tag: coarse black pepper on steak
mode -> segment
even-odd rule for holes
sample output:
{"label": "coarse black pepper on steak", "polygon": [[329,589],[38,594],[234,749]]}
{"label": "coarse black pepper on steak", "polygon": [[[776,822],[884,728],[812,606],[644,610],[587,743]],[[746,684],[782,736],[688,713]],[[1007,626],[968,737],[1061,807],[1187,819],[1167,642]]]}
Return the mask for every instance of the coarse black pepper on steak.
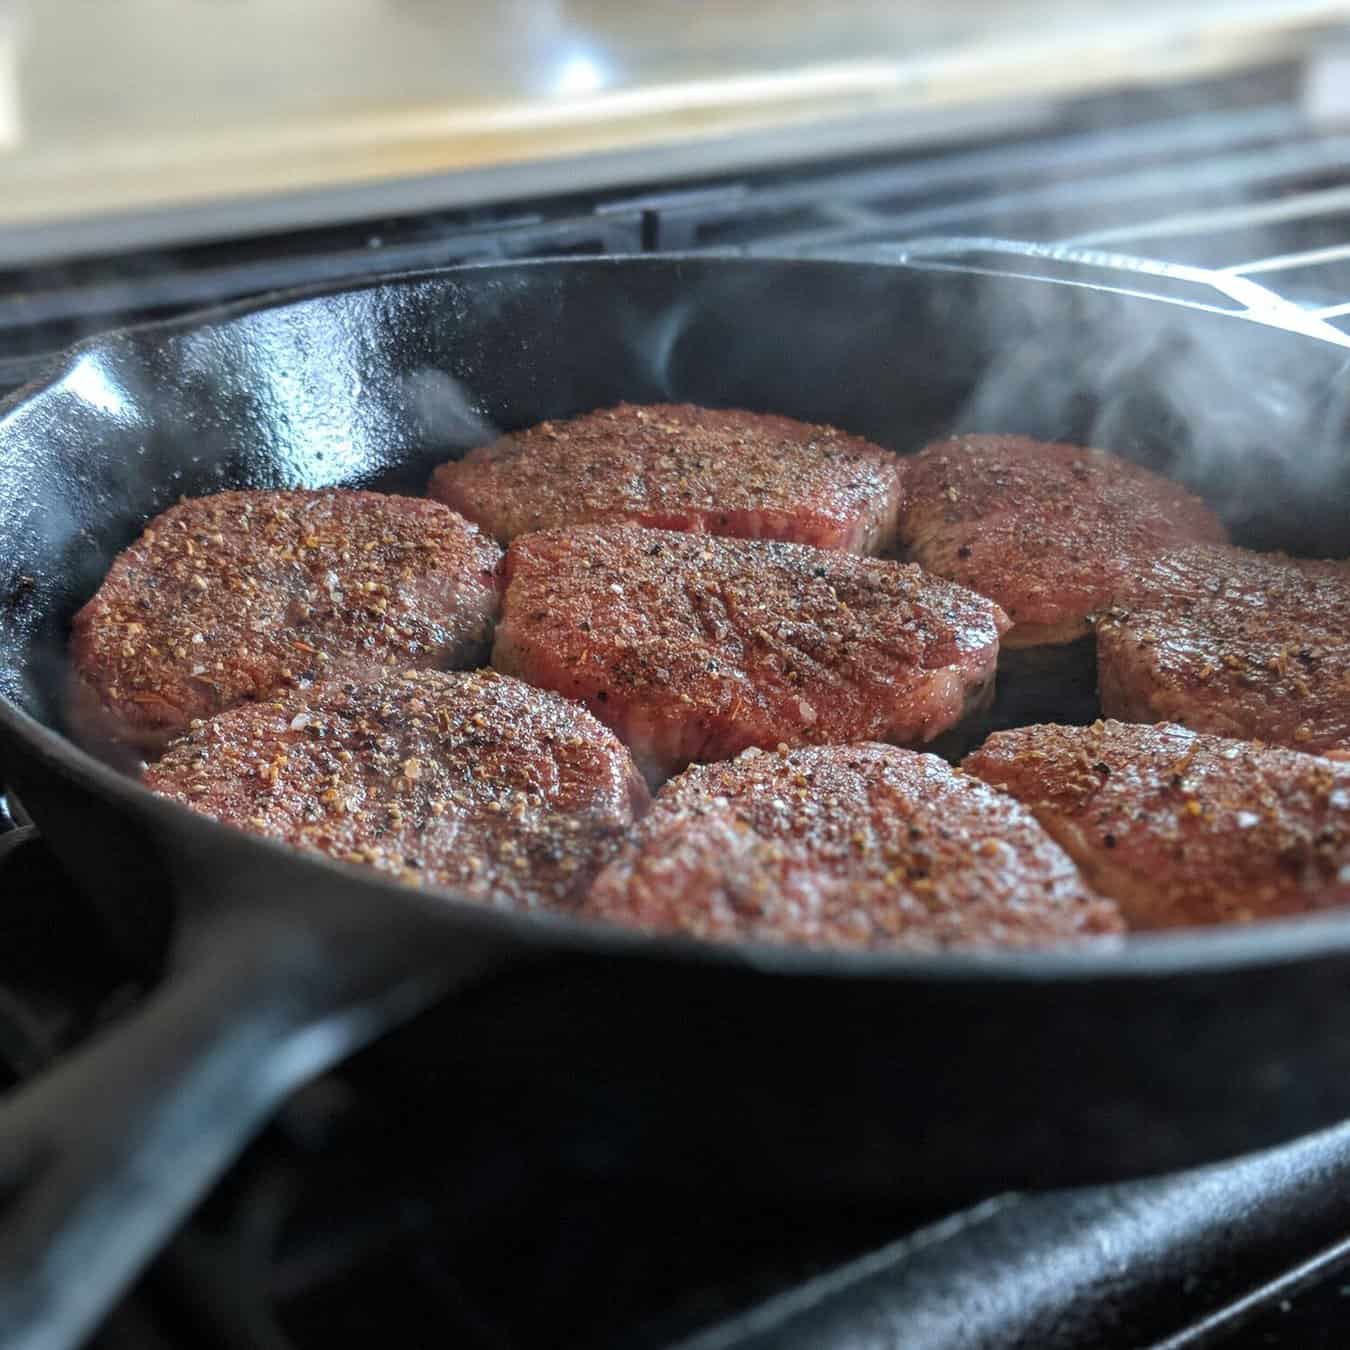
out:
{"label": "coarse black pepper on steak", "polygon": [[1234,922],[1301,913],[1350,903],[1350,766],[1281,748],[1196,733],[1176,725],[1147,726],[1106,720],[1088,727],[1034,726],[997,733],[962,766],[1023,801],[1076,862],[1095,889],[1116,899],[1131,928],[1146,929]]}
{"label": "coarse black pepper on steak", "polygon": [[233,491],[184,501],[151,521],[140,538],[117,558],[98,592],[74,618],[70,652],[73,665],[70,718],[75,733],[95,745],[153,753],[190,724],[232,706],[334,678],[368,677],[390,667],[468,665],[484,657],[498,606],[500,548],[472,525],[440,503],[370,492],[335,491]]}
{"label": "coarse black pepper on steak", "polygon": [[657,931],[726,940],[749,939],[828,946],[928,950],[950,947],[1035,947],[1115,933],[1123,927],[1114,903],[1093,895],[1068,857],[1018,802],[928,755],[872,743],[768,753],[750,749],[730,763],[696,765],[665,786],[623,852],[599,876],[581,912],[587,915]]}
{"label": "coarse black pepper on steak", "polygon": [[663,404],[645,406],[624,405],[515,432],[435,470],[429,491],[505,543],[526,532],[587,523],[627,523],[695,533],[787,540],[864,554],[878,553],[891,544],[902,491],[896,457],[889,451],[829,426],[806,424],[780,415]]}
{"label": "coarse black pepper on steak", "polygon": [[1097,658],[1103,714],[1128,721],[1173,721],[1200,731],[1258,739],[1310,752],[1350,757],[1350,562],[1301,560],[1232,547],[1195,545],[1166,552],[1128,578],[1097,622]]}
{"label": "coarse black pepper on steak", "polygon": [[446,888],[476,900],[512,907],[569,906],[576,901],[649,801],[647,791],[623,745],[578,705],[491,671],[451,672],[412,670],[369,683],[324,686],[303,697],[240,706],[197,725],[144,773],[151,789],[225,823],[338,859],[367,865],[414,884]]}
{"label": "coarse black pepper on steak", "polygon": [[528,534],[512,543],[505,566],[507,585],[492,658],[497,668],[582,701],[631,746],[638,764],[654,783],[693,761],[725,759],[745,748],[865,740],[911,743],[931,740],[990,695],[1004,617],[992,602],[914,566],[779,542],[719,538],[620,526],[593,526]]}
{"label": "coarse black pepper on steak", "polygon": [[905,502],[897,531],[902,552],[929,570],[996,600],[1013,624],[1003,640],[1003,650],[1062,644],[1091,636],[1090,615],[1109,601],[1120,582],[1142,563],[1169,545],[1192,540],[1225,542],[1225,528],[1209,508],[1180,485],[1107,452],[1072,445],[1042,443],[1020,436],[967,435],[929,445],[905,464]]}

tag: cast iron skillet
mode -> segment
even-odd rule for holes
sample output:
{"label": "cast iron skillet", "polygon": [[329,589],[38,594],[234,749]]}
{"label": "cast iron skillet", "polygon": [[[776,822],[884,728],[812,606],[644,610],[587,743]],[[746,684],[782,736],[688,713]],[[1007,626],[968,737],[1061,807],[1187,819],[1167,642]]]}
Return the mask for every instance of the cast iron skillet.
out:
{"label": "cast iron skillet", "polygon": [[29,1350],[72,1346],[288,1090],[399,1020],[455,991],[465,1044],[445,1032],[447,1063],[532,1064],[557,1083],[560,1129],[568,1084],[603,1083],[627,1152],[694,1182],[928,1197],[1144,1174],[1240,1153],[1350,1114],[1350,915],[1147,939],[1086,953],[913,957],[695,945],[553,918],[492,912],[229,831],[152,796],[62,739],[60,699],[67,620],[144,521],[179,497],[234,486],[386,485],[419,492],[431,467],[485,434],[624,400],[688,399],[829,421],[903,451],[956,426],[1096,441],[1192,480],[1227,512],[1240,538],[1310,552],[1347,552],[1346,348],[1315,334],[1208,307],[980,270],[842,262],[667,257],[546,262],[460,269],[254,305],[100,338],[74,350],[0,415],[0,771],[88,889],[126,955],[165,978],[143,1008],[0,1106],[0,1343]]}

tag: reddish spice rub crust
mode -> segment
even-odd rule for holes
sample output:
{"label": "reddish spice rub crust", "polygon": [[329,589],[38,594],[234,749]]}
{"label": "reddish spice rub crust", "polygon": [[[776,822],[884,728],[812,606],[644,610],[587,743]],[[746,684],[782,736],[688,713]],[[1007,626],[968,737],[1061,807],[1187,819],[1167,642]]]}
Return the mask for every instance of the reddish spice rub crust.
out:
{"label": "reddish spice rub crust", "polygon": [[1201,735],[1175,725],[1143,726],[1105,720],[1090,727],[1032,726],[995,734],[962,767],[1021,799],[1075,860],[1093,887],[1117,901],[1131,928],[1144,929],[1237,922],[1315,910],[1350,903],[1350,766],[1258,743]]}
{"label": "reddish spice rub crust", "polygon": [[1103,713],[1126,721],[1172,721],[1206,732],[1261,739],[1308,752],[1342,754],[1350,751],[1350,562],[1295,560],[1279,554],[1258,554],[1234,547],[1194,546],[1164,553],[1127,582],[1097,624],[1098,670]]}
{"label": "reddish spice rub crust", "polygon": [[1142,561],[1170,544],[1192,540],[1224,542],[1226,531],[1208,507],[1181,486],[1104,451],[1013,436],[970,435],[931,444],[905,465],[905,500],[898,531],[902,552],[933,572],[952,579],[998,601],[1014,625],[1003,641],[1005,649],[1070,641],[1090,635],[1089,617]]}
{"label": "reddish spice rub crust", "polygon": [[777,415],[663,404],[644,407],[624,405],[538,426],[508,435],[436,470],[428,491],[506,542],[525,532],[586,523],[622,522],[695,533],[789,540],[865,554],[880,552],[891,543],[901,491],[896,457],[882,448],[831,427],[806,424]]}
{"label": "reddish spice rub crust", "polygon": [[624,852],[599,876],[582,913],[648,929],[722,940],[750,939],[840,947],[878,947],[924,951],[950,947],[1035,947],[1116,932],[1123,926],[1114,904],[1090,893],[1069,858],[1017,803],[931,756],[874,744],[809,748],[776,754],[750,750],[731,763],[695,766],[665,786]]}
{"label": "reddish spice rub crust", "polygon": [[484,655],[498,603],[500,549],[474,526],[436,502],[357,491],[234,491],[182,502],[151,521],[140,538],[117,558],[100,589],[75,617],[70,649],[74,670],[70,716],[76,734],[95,744],[155,752],[192,722],[232,706],[326,679],[369,675],[388,667],[472,664]]}
{"label": "reddish spice rub crust", "polygon": [[510,907],[569,906],[579,897],[649,801],[625,747],[580,707],[490,671],[448,673],[421,669],[370,683],[326,686],[309,697],[241,706],[196,726],[146,771],[145,782],[155,791],[225,823],[348,862],[368,865],[412,884],[443,887],[473,899]]}
{"label": "reddish spice rub crust", "polygon": [[619,733],[653,782],[695,760],[724,759],[751,745],[929,740],[952,725],[991,689],[1004,617],[990,601],[908,565],[765,541],[722,539],[621,526],[602,526],[525,535],[510,547],[506,564],[507,589],[492,658],[497,668],[584,701],[593,713]]}

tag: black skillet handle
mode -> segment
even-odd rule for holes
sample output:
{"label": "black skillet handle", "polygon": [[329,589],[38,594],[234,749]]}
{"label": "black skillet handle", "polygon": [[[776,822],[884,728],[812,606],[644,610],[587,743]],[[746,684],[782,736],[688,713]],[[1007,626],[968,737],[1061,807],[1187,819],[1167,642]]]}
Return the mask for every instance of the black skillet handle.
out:
{"label": "black skillet handle", "polygon": [[1210,1346],[1318,1274],[1350,1264],[1346,1238],[1350,1184],[1350,1124],[1343,1124],[1274,1149],[1174,1175],[1106,1187],[998,1198],[825,1274],[680,1344],[678,1350],[862,1350],[888,1345],[914,1350],[1077,1350],[1090,1346],[1173,1348]]}
{"label": "black skillet handle", "polygon": [[197,936],[193,959],[142,1007],[48,1073],[0,1101],[0,1346],[7,1350],[74,1350],[288,1092],[434,997],[440,985],[432,978],[375,977],[358,997],[343,979],[318,935],[284,914],[250,913]]}

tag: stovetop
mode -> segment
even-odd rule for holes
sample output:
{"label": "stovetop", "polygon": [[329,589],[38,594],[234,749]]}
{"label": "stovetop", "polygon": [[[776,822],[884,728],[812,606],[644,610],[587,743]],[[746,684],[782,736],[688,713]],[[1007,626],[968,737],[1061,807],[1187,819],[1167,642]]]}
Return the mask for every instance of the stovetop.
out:
{"label": "stovetop", "polygon": [[[1006,1196],[953,1215],[842,1207],[806,1210],[784,1196],[688,1193],[656,1182],[615,1184],[602,1169],[550,1162],[546,1119],[521,1123],[506,1105],[459,1100],[431,1046],[390,1074],[375,1048],[295,1096],[98,1335],[101,1350],[334,1350],[381,1341],[401,1347],[669,1347],[695,1336],[702,1350],[779,1346],[1129,1346],[1340,1347],[1350,1341],[1350,1264],[1332,1194],[1319,1197],[1315,1224],[1278,1177],[1350,1175],[1350,1132],[1264,1164],[1276,1201],[1262,1242],[1226,1245],[1224,1195],[1261,1196],[1255,1171],[1056,1199]],[[1060,125],[1036,137],[624,193],[354,224],[241,242],[69,262],[0,275],[0,387],[14,387],[40,371],[49,353],[93,331],[280,288],[487,258],[699,248],[810,253],[959,233],[1116,249],[1257,278],[1333,324],[1350,320],[1350,135],[1310,114],[1304,72],[1280,67],[1226,89],[1193,90],[1191,112],[1128,97],[1065,108]],[[21,815],[0,812],[0,1084],[34,1072],[126,1007],[141,991],[101,938],[97,918]],[[1120,1254],[1143,1235],[1155,1259],[1124,1263]],[[1181,1231],[1193,1239],[1173,1259],[1168,1243]]]}

